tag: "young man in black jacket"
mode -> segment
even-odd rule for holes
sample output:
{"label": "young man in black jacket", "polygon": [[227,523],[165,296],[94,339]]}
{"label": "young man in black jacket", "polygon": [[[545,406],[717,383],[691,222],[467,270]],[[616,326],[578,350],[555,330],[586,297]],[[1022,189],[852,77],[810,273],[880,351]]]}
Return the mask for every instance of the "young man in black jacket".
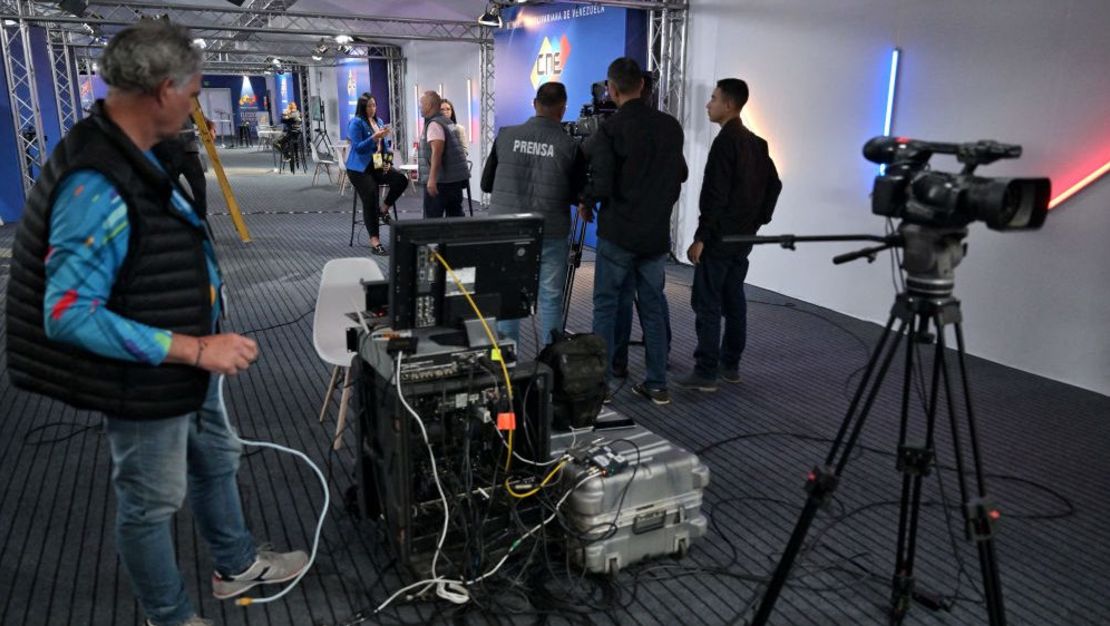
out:
{"label": "young man in black jacket", "polygon": [[579,206],[582,219],[593,220],[592,200],[599,201],[597,257],[595,274],[593,331],[607,342],[609,365],[607,379],[611,377],[616,340],[615,324],[622,286],[629,274],[635,276],[636,292],[643,323],[647,371],[644,382],[635,386],[633,390],[658,404],[669,404],[666,375],[667,344],[663,302],[664,264],[670,245],[670,216],[688,172],[682,153],[684,135],[678,121],[671,116],[650,108],[641,98],[644,82],[638,63],[628,58],[619,58],[609,66],[607,78],[610,96],[620,109],[603,124],[585,148],[592,174],[585,196],[589,202]]}
{"label": "young man in black jacket", "polygon": [[[719,81],[706,107],[709,119],[722,127],[709,152],[699,201],[700,215],[694,243],[688,248],[687,257],[695,266],[692,302],[696,323],[697,342],[694,373],[678,381],[679,386],[706,391],[716,391],[719,378],[732,383],[739,382],[739,363],[746,341],[746,302],[743,287],[749,265],[748,258],[752,244],[724,243],[721,238],[730,235],[754,235],[760,226],[769,222],[782,186],[766,142],[744,126],[739,113],[748,99],[748,85],[740,79],[729,78]],[[720,332],[721,316],[726,320],[723,341]]]}

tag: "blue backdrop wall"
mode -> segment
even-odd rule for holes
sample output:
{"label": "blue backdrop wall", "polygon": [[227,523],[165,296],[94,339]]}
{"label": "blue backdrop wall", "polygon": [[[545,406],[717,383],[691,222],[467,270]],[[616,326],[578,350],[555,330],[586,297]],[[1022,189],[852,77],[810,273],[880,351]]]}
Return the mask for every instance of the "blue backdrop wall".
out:
{"label": "blue backdrop wall", "polygon": [[6,96],[0,98],[0,180],[4,181],[0,186],[0,218],[6,223],[16,222],[21,217],[24,199],[20,177],[15,130],[13,126],[12,113],[9,98],[5,95],[10,91],[3,64],[0,64],[0,92]]}
{"label": "blue backdrop wall", "polygon": [[[496,86],[495,123],[497,130],[504,126],[520,124],[534,115],[532,102],[538,87],[550,80],[564,83],[568,93],[567,122],[577,119],[582,105],[591,102],[591,84],[605,80],[608,65],[618,57],[629,56],[645,66],[647,16],[643,11],[592,5],[551,4],[535,6],[516,7],[504,13],[506,28],[494,31]],[[591,246],[596,244],[595,226],[591,224],[587,230],[586,243]]]}

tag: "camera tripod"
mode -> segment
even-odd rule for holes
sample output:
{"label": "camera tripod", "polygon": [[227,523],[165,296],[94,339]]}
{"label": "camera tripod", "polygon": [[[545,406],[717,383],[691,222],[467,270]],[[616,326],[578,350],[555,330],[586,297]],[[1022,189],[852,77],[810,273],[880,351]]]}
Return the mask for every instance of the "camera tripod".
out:
{"label": "camera tripod", "polygon": [[[992,537],[998,513],[987,496],[966,368],[966,354],[959,301],[952,296],[954,269],[964,255],[965,228],[939,228],[902,224],[895,235],[884,237],[863,236],[823,237],[745,237],[749,243],[779,243],[790,248],[795,241],[825,241],[858,238],[882,241],[883,245],[839,256],[833,261],[838,264],[862,257],[873,258],[877,252],[898,246],[905,249],[906,289],[897,295],[889,317],[823,465],[814,468],[807,478],[807,500],[752,622],[756,626],[766,624],[819,508],[830,499],[859,439],[874,402],[903,341],[905,352],[896,468],[902,473],[897,540],[889,616],[890,624],[901,624],[914,596],[914,570],[923,480],[930,472],[935,460],[934,439],[941,388],[949,419],[967,538],[977,545],[987,612],[990,626],[1004,626],[1005,618],[1000,581]],[[919,345],[934,344],[934,354],[925,410],[924,442],[911,442],[908,433],[910,403]],[[962,388],[974,478],[974,493],[969,488],[952,385],[957,382]],[[955,329],[959,380],[953,381],[949,371],[945,334],[948,325]]]}

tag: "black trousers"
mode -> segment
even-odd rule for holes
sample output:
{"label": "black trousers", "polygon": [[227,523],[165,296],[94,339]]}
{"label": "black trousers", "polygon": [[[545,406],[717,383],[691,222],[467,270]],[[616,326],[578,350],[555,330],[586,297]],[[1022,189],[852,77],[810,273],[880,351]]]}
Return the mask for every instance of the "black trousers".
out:
{"label": "black trousers", "polygon": [[376,178],[370,173],[347,169],[347,176],[362,202],[363,208],[364,221],[370,237],[375,238],[380,237],[380,219],[378,193],[378,184]]}
{"label": "black trousers", "polygon": [[448,183],[437,183],[437,196],[431,196],[425,188],[424,194],[424,218],[455,217],[463,217],[462,203],[463,193],[467,180]]}
{"label": "black trousers", "polygon": [[[720,369],[737,370],[746,342],[746,323],[747,305],[744,290],[744,283],[749,266],[748,257],[749,247],[746,253],[719,257],[714,257],[704,254],[696,266],[691,297],[691,304],[695,314],[695,327],[697,338],[697,345],[694,352],[695,372],[701,377],[716,379]],[[724,336],[721,335],[721,322],[724,318]]]}
{"label": "black trousers", "polygon": [[388,185],[389,189],[384,201],[385,207],[394,207],[397,201],[409,185],[409,179],[405,174],[398,170],[392,168],[383,171],[372,168],[369,172],[377,185]]}

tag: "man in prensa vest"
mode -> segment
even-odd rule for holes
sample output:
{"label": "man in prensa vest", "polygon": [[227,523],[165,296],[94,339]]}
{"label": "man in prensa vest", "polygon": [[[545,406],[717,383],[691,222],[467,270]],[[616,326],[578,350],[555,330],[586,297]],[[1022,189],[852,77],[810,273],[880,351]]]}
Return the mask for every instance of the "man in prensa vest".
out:
{"label": "man in prensa vest", "polygon": [[[570,205],[578,201],[586,180],[586,163],[580,147],[563,129],[560,123],[566,110],[567,94],[564,84],[550,81],[540,86],[533,102],[536,115],[520,125],[503,127],[485,163],[481,183],[482,190],[490,194],[490,215],[534,212],[544,217],[544,225],[537,311],[540,321],[541,336],[537,350],[555,340],[553,335],[562,332],[563,291],[567,275],[568,236],[570,231]],[[519,342],[519,320],[499,321],[499,331]]]}
{"label": "man in prensa vest", "polygon": [[188,493],[198,531],[208,544],[214,561],[213,594],[223,600],[257,585],[293,579],[308,564],[305,552],[277,553],[257,550],[244,520],[236,479],[241,447],[227,427],[212,373],[234,375],[249,368],[259,355],[256,343],[248,338],[218,331],[222,281],[214,250],[196,210],[151,152],[152,145],[178,132],[200,90],[201,56],[188,30],[159,20],[139,23],[116,34],[99,60],[110,94],[60,142],[31,191],[15,240],[7,299],[8,367],[14,385],[106,416],[106,434],[113,462],[112,481],[117,499],[116,546],[150,625],[209,624],[195,615],[175,560],[171,521]]}

